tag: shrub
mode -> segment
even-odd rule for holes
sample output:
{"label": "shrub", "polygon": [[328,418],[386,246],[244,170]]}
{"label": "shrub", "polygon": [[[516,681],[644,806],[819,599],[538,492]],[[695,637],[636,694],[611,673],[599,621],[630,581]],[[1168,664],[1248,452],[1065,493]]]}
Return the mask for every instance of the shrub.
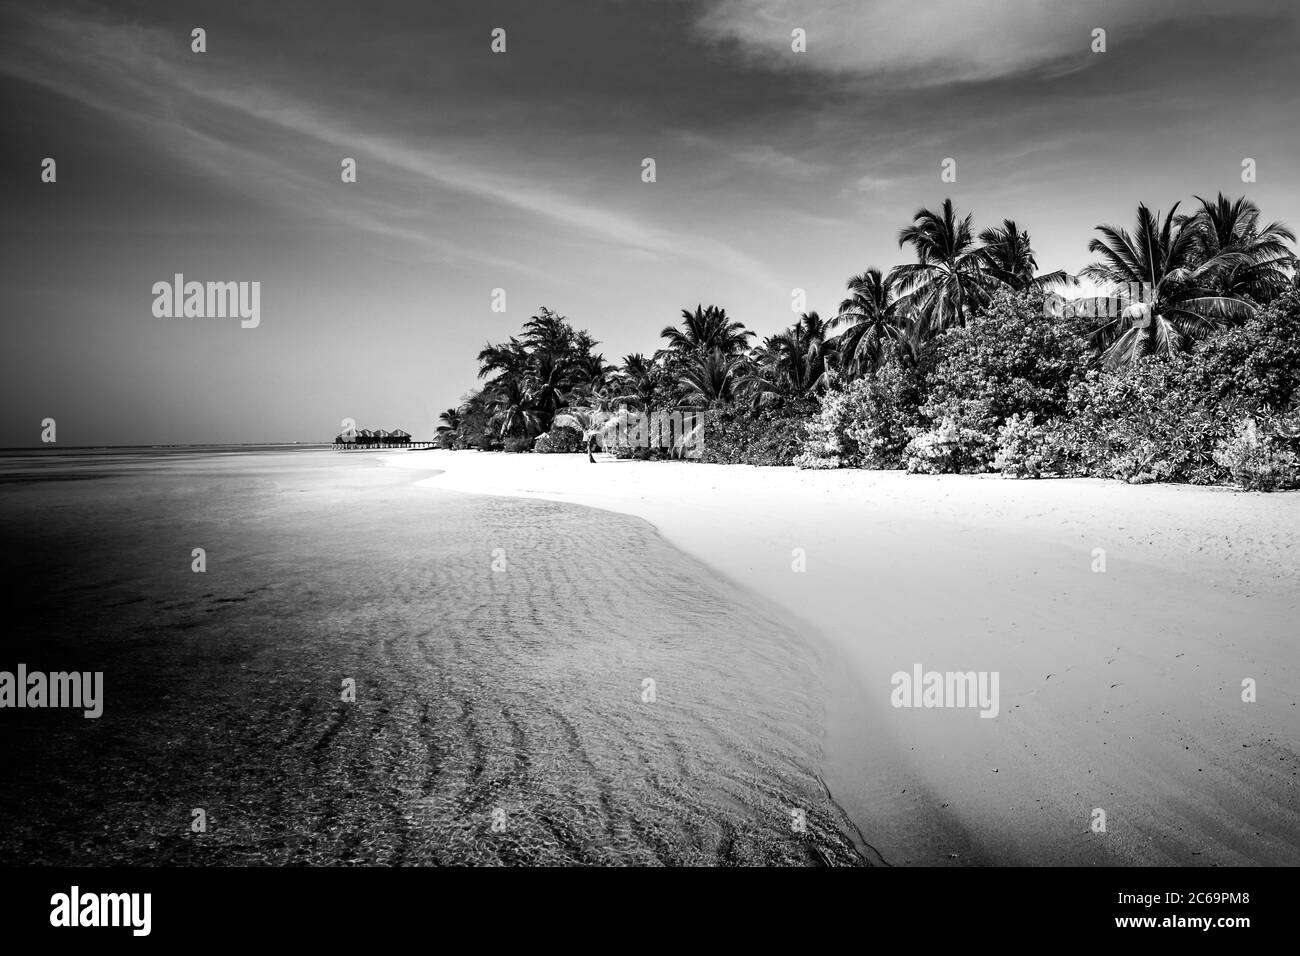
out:
{"label": "shrub", "polygon": [[505,452],[519,453],[528,451],[534,439],[526,436],[507,436],[502,439],[501,446]]}
{"label": "shrub", "polygon": [[1234,436],[1218,444],[1214,456],[1215,461],[1228,471],[1236,483],[1245,490],[1271,491],[1300,486],[1300,456],[1276,436],[1262,432],[1254,418],[1246,418],[1239,421]]}
{"label": "shrub", "polygon": [[1181,354],[1145,357],[1114,370],[1091,373],[1072,395],[1070,416],[1058,422],[1049,440],[1067,453],[1071,473],[1119,479],[1133,483],[1167,481],[1203,484],[1223,481],[1227,472],[1214,461],[1215,448],[1230,432],[1231,411],[1207,392],[1194,360]]}
{"label": "shrub", "polygon": [[582,436],[576,429],[562,425],[538,436],[533,445],[533,451],[541,454],[564,453],[573,453],[581,450],[583,446]]}
{"label": "shrub", "polygon": [[903,454],[903,462],[908,472],[929,474],[974,473],[987,470],[993,455],[994,443],[984,432],[965,425],[954,415],[942,419],[937,427],[919,434],[908,443]]}
{"label": "shrub", "polygon": [[1068,467],[1062,460],[1060,449],[1052,438],[1053,433],[1050,427],[1036,426],[1032,415],[1023,416],[1016,414],[1008,418],[999,429],[993,467],[1005,477],[1038,479],[1051,474],[1060,475],[1068,473]]}
{"label": "shrub", "polygon": [[1079,323],[1048,315],[1041,292],[1003,293],[997,294],[987,309],[976,314],[965,326],[944,331],[938,338],[930,388],[921,411],[931,429],[948,417],[957,419],[962,426],[983,433],[992,444],[999,428],[1013,415],[1030,416],[1045,422],[1066,412],[1072,389],[1083,377],[1091,361],[1089,346]]}
{"label": "shrub", "polygon": [[825,469],[856,466],[859,458],[856,444],[847,439],[847,429],[851,419],[851,405],[854,393],[861,388],[862,379],[850,383],[845,390],[833,390],[824,395],[818,411],[806,427],[804,440],[799,453],[792,462],[799,468]]}
{"label": "shrub", "polygon": [[1205,385],[1221,399],[1239,401],[1254,407],[1280,409],[1288,407],[1300,396],[1300,292],[1293,292],[1279,298],[1242,323],[1219,331],[1207,338],[1197,350],[1196,357]]}
{"label": "shrub", "polygon": [[809,422],[802,450],[795,463],[804,468],[860,467],[875,469],[901,468],[903,451],[911,436],[908,429],[919,427],[920,386],[917,374],[904,368],[895,355],[889,355],[877,370],[825,394],[815,417]]}
{"label": "shrub", "polygon": [[809,420],[817,406],[813,400],[787,402],[754,411],[744,408],[709,412],[706,417],[701,460],[705,462],[777,466],[791,466],[801,450]]}
{"label": "shrub", "polygon": [[973,473],[995,468],[1016,477],[1039,477],[1050,462],[1053,469],[1066,466],[1055,451],[1048,452],[1052,436],[1050,429],[1034,427],[1033,422],[1054,420],[1067,412],[1073,392],[1085,375],[1092,358],[1081,323],[1049,315],[1041,292],[1001,292],[963,327],[947,330],[937,337],[918,416],[921,423],[908,428],[912,440],[901,449],[903,465],[913,473]]}
{"label": "shrub", "polygon": [[843,467],[843,463],[840,457],[835,453],[823,446],[820,450],[809,447],[794,458],[792,464],[798,468],[808,470],[828,470]]}

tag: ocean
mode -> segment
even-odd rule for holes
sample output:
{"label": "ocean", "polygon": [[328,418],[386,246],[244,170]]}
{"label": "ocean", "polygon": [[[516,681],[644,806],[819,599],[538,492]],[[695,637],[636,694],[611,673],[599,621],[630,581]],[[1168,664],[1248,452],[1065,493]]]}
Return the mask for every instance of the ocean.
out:
{"label": "ocean", "polygon": [[51,449],[0,454],[0,555],[8,621],[0,671],[103,673],[102,716],[67,708],[0,708],[7,781],[0,791],[0,863],[173,865],[864,864],[874,855],[821,779],[828,661],[798,629],[666,542],[639,519],[572,505],[472,495],[412,485],[428,473],[383,467],[381,456],[304,448]]}

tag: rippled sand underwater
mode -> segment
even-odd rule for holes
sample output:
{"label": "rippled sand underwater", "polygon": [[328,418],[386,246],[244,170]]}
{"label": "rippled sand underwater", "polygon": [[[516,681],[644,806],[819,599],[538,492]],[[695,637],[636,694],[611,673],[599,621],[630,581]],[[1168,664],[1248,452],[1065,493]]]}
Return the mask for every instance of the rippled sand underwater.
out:
{"label": "rippled sand underwater", "polygon": [[[40,472],[42,481],[8,474],[0,492],[4,587],[20,618],[0,668],[104,670],[105,711],[98,721],[60,710],[0,711],[9,781],[0,793],[0,862],[175,864],[862,864],[874,857],[819,779],[824,661],[810,641],[664,542],[640,520],[556,503],[467,496],[411,485],[420,474],[381,467],[365,456],[302,452],[84,464]],[[206,550],[207,573],[190,571],[194,547]],[[208,832],[190,832],[193,809],[206,812]],[[344,678],[355,679],[356,703],[340,700]]]}

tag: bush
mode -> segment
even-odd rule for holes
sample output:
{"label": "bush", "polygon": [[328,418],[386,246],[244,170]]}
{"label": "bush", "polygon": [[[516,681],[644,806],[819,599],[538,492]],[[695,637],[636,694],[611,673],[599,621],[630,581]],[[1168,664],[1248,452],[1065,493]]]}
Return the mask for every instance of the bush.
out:
{"label": "bush", "polygon": [[1219,444],[1214,455],[1215,461],[1229,472],[1233,480],[1245,490],[1272,491],[1300,486],[1300,456],[1286,444],[1285,439],[1263,433],[1255,419],[1247,418],[1240,421],[1232,438]]}
{"label": "bush", "polygon": [[903,463],[909,473],[940,474],[954,473],[962,474],[986,471],[993,457],[994,443],[985,433],[965,425],[957,418],[952,416],[943,418],[937,427],[919,434],[908,443],[903,454]]}
{"label": "bush", "polygon": [[987,310],[977,313],[965,326],[945,331],[938,337],[934,368],[922,413],[930,429],[948,418],[956,419],[962,426],[985,434],[992,446],[999,428],[1014,415],[1029,416],[1045,422],[1066,412],[1073,387],[1082,380],[1091,361],[1090,348],[1079,323],[1048,316],[1041,292],[997,293]]}
{"label": "bush", "polygon": [[1054,436],[1054,430],[1049,426],[1036,426],[1032,415],[1021,416],[1017,414],[1012,416],[999,428],[993,468],[1005,477],[1038,479],[1050,475],[1064,475],[1070,472]]}
{"label": "bush", "polygon": [[709,412],[706,417],[701,461],[712,463],[730,463],[763,466],[791,466],[802,449],[808,423],[817,406],[814,401],[790,401],[755,411],[740,409]]}
{"label": "bush", "polygon": [[1289,407],[1300,395],[1300,292],[1293,292],[1279,298],[1242,323],[1219,331],[1204,340],[1196,354],[1200,371],[1207,388],[1222,400],[1239,401],[1253,407],[1279,410]]}
{"label": "bush", "polygon": [[828,470],[843,467],[843,463],[840,457],[830,449],[824,447],[818,448],[808,446],[805,451],[796,456],[792,463],[797,468],[808,470]]}
{"label": "bush", "polygon": [[1231,435],[1232,410],[1209,394],[1194,360],[1186,355],[1144,357],[1117,369],[1091,373],[1072,395],[1070,415],[1058,421],[1048,439],[1066,455],[1069,473],[1119,479],[1133,483],[1165,481],[1204,484],[1222,482],[1227,472],[1213,460],[1217,445]]}
{"label": "bush", "polygon": [[562,425],[538,436],[533,445],[533,451],[541,454],[572,453],[582,450],[583,446],[582,436],[576,429]]}
{"label": "bush", "polygon": [[[943,331],[916,354],[916,366],[905,366],[893,352],[875,372],[831,390],[810,410],[712,418],[705,460],[792,464],[802,468],[894,468],[930,474],[978,472],[992,468],[1008,477],[1093,476],[1134,482],[1234,483],[1261,491],[1300,486],[1300,291],[1286,294],[1248,319],[1211,334],[1188,353],[1142,358],[1115,369],[1097,369],[1082,320],[1051,318],[1039,293],[1000,293],[963,327]],[[801,430],[800,413],[809,416]]]}
{"label": "bush", "polygon": [[902,463],[911,473],[975,473],[995,468],[1016,477],[1039,477],[1046,467],[1065,467],[1051,447],[1051,430],[1034,427],[1033,421],[1048,421],[1066,414],[1077,385],[1083,380],[1092,357],[1081,323],[1050,316],[1041,292],[1029,291],[1014,294],[1005,290],[994,297],[988,308],[975,314],[965,326],[948,330],[936,338],[931,368],[925,377],[924,400],[918,410],[919,424],[908,428],[911,439],[901,450]]}
{"label": "bush", "polygon": [[914,431],[919,425],[920,388],[917,373],[903,368],[896,355],[889,355],[877,370],[825,394],[815,417],[808,423],[807,436],[794,463],[803,468],[861,467],[875,469],[901,468],[903,451],[910,438],[909,427]]}
{"label": "bush", "polygon": [[864,380],[856,380],[842,390],[833,390],[826,393],[816,414],[808,424],[800,451],[792,462],[799,468],[827,469],[856,466],[860,457],[855,443],[847,439],[847,429],[853,418],[853,405],[856,394],[862,389]]}
{"label": "bush", "polygon": [[507,436],[502,439],[501,446],[505,452],[519,453],[528,451],[534,439],[526,436]]}

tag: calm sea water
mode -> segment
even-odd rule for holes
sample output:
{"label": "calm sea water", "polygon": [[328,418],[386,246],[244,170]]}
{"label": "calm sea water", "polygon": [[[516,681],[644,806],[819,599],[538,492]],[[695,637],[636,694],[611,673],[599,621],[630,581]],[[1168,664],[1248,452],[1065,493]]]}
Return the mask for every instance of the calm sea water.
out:
{"label": "calm sea water", "polygon": [[[56,710],[0,710],[7,780],[0,792],[0,863],[657,864],[856,864],[872,855],[820,779],[825,662],[800,634],[663,541],[640,520],[576,506],[472,496],[412,486],[419,473],[382,467],[378,456],[300,448],[44,449],[0,454],[0,567],[10,624],[0,670],[103,671],[106,697],[101,719]],[[203,549],[205,571],[194,571],[194,549]],[[193,831],[201,809],[207,832]]]}

